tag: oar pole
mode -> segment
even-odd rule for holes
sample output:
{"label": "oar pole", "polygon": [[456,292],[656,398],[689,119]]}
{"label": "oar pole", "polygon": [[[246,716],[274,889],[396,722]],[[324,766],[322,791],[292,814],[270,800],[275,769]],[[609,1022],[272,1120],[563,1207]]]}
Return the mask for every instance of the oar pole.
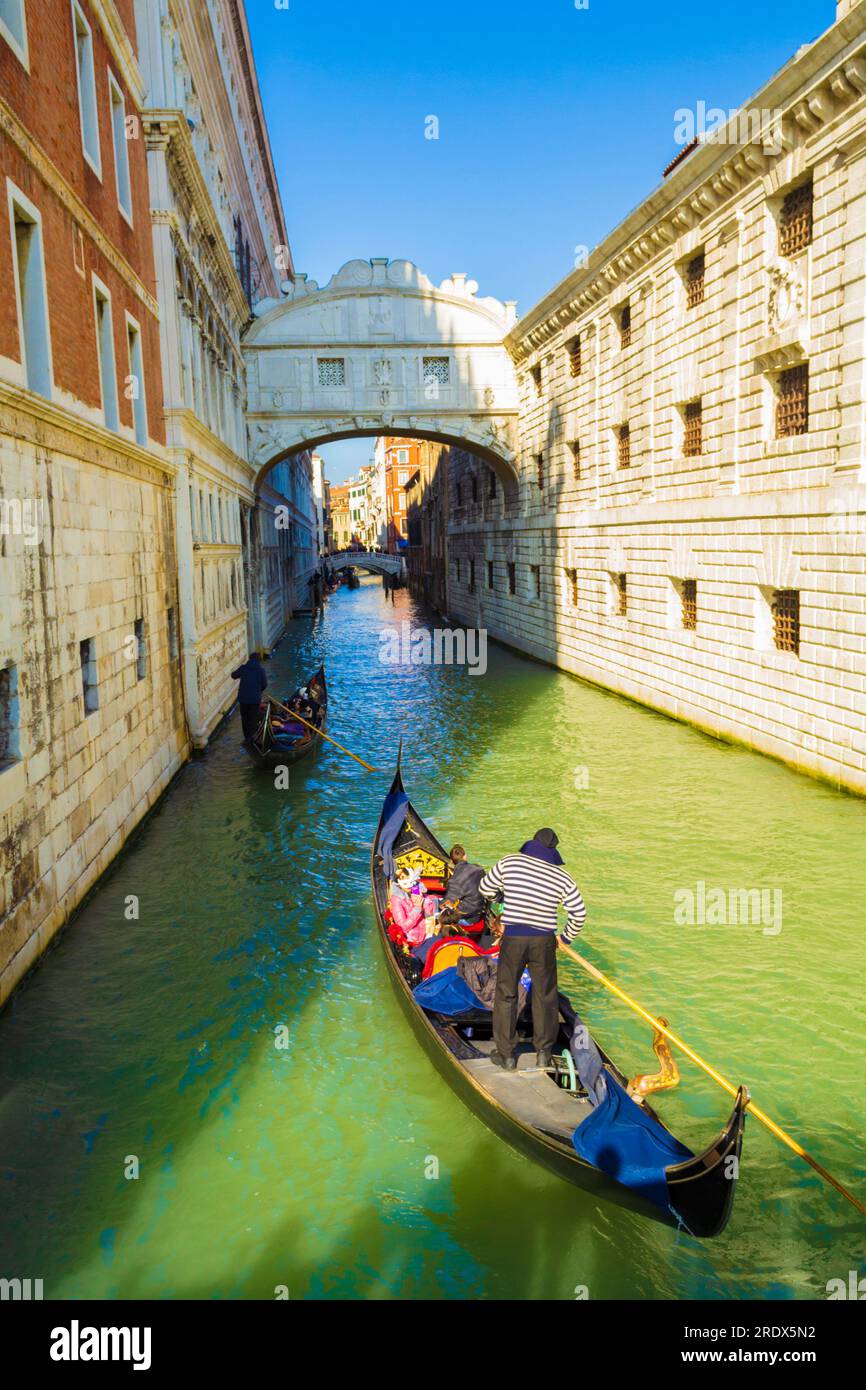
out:
{"label": "oar pole", "polygon": [[290,709],[272,696],[266,696],[269,702],[286,713],[294,720],[304,725],[318,735],[332,744],[359,763],[368,771],[374,772],[378,770],[346,748],[315,725],[305,719],[296,712]]}
{"label": "oar pole", "polygon": [[[737,1096],[738,1090],[679,1037],[646,1010],[583,956],[557,938],[560,949],[607,989],[621,999],[637,1014],[642,1017],[709,1075],[732,1096]],[[802,1146],[749,1099],[745,1108],[772,1133],[808,1164],[827,1182],[853,1205],[862,1215],[866,1216],[866,1206],[807,1152]]]}

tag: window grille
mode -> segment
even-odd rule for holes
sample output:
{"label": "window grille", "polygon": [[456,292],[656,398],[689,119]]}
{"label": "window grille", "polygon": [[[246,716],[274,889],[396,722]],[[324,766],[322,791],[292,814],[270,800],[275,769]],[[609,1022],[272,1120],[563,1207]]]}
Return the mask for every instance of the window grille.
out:
{"label": "window grille", "polygon": [[781,255],[791,257],[798,254],[811,244],[813,227],[813,186],[811,181],[789,193],[784,200],[779,221],[779,242]]}
{"label": "window grille", "polygon": [[681,591],[682,617],[683,628],[687,630],[695,630],[697,626],[697,581],[693,579],[688,579],[683,582]]}
{"label": "window grille", "polygon": [[684,447],[683,451],[685,456],[699,456],[702,452],[702,401],[687,403],[685,410],[685,426]]}
{"label": "window grille", "polygon": [[618,465],[619,468],[627,468],[631,465],[630,444],[630,428],[627,424],[620,427],[618,433],[617,453]]}
{"label": "window grille", "polygon": [[423,357],[423,375],[425,385],[435,382],[441,385],[447,385],[450,381],[450,363],[448,357]]}
{"label": "window grille", "polygon": [[568,345],[569,365],[571,378],[574,378],[580,375],[582,368],[581,338],[579,334],[571,339]]}
{"label": "window grille", "polygon": [[799,654],[800,638],[800,596],[798,590],[775,590],[771,604],[774,626],[774,638],[776,649]]}
{"label": "window grille", "polygon": [[809,431],[809,370],[808,363],[785,370],[781,373],[779,379],[776,415],[776,437],[781,438],[800,435]]}
{"label": "window grille", "polygon": [[630,346],[632,338],[631,309],[631,305],[627,304],[622,308],[620,315],[620,347],[624,349]]}
{"label": "window grille", "polygon": [[705,255],[702,251],[690,261],[687,268],[686,282],[687,298],[687,308],[692,309],[704,302],[705,272]]}
{"label": "window grille", "polygon": [[339,358],[319,358],[318,363],[318,385],[325,387],[339,387],[346,385],[346,378],[345,359]]}

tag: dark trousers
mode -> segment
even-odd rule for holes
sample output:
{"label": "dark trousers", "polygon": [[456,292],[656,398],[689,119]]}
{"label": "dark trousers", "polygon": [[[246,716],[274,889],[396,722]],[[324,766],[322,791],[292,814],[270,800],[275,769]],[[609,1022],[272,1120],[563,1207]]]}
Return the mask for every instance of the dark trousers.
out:
{"label": "dark trousers", "polygon": [[244,739],[251,739],[255,733],[260,722],[260,705],[256,703],[239,703]]}
{"label": "dark trousers", "polygon": [[555,937],[552,932],[544,936],[523,937],[506,935],[502,937],[498,961],[493,1016],[493,1034],[496,1050],[504,1057],[513,1056],[517,1042],[516,1030],[518,999],[518,983],[524,967],[528,965],[531,981],[530,994],[533,1024],[533,1040],[536,1051],[551,1050],[556,1042],[558,1031],[558,990]]}

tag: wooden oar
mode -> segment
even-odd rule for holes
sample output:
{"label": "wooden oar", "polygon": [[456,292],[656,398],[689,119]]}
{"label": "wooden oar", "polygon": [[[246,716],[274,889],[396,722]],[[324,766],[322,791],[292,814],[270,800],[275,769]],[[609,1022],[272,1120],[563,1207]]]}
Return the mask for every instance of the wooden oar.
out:
{"label": "wooden oar", "polygon": [[[642,1007],[586,959],[557,938],[560,949],[649,1023],[671,1042],[678,1047],[732,1096],[737,1096],[737,1089],[699,1056],[682,1040]],[[808,1164],[827,1182],[850,1202],[862,1215],[866,1216],[866,1206],[837,1180],[794,1139],[749,1099],[745,1108],[772,1133]]]}
{"label": "wooden oar", "polygon": [[378,770],[369,764],[346,748],[307,720],[271,696],[266,696],[269,702],[289,715],[291,719],[301,723],[324,739],[328,741],[359,763],[368,771],[374,772]]}

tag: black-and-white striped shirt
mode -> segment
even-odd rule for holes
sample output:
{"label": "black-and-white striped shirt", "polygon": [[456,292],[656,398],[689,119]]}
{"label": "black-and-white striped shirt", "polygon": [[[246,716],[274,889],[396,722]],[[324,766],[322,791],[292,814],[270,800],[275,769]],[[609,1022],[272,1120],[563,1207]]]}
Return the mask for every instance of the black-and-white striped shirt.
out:
{"label": "black-and-white striped shirt", "polygon": [[479,883],[479,892],[486,898],[495,898],[500,892],[505,896],[502,917],[506,935],[529,935],[557,932],[557,909],[561,904],[569,915],[561,939],[568,944],[580,931],[586,919],[585,903],[575,882],[563,868],[525,853],[516,853],[505,856],[490,868]]}

